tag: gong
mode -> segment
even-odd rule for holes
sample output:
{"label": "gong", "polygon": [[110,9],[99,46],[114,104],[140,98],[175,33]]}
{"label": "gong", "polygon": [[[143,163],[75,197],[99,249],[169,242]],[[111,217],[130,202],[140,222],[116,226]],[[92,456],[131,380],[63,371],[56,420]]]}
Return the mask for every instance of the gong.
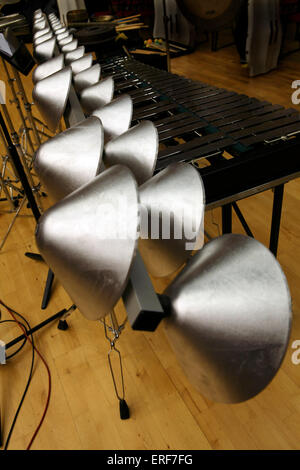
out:
{"label": "gong", "polygon": [[201,29],[207,31],[215,31],[233,22],[240,7],[240,0],[234,0],[178,0],[178,4],[184,16]]}

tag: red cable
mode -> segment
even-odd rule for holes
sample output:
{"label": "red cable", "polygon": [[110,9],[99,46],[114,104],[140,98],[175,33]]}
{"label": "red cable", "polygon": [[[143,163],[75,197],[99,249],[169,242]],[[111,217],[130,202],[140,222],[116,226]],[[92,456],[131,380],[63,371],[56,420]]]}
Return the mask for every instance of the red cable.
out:
{"label": "red cable", "polygon": [[[13,318],[16,322],[23,332],[26,338],[31,344],[34,348],[34,349],[42,361],[46,368],[48,376],[48,393],[45,408],[41,419],[26,449],[26,450],[30,450],[31,446],[37,435],[43,422],[47,412],[49,405],[50,398],[51,392],[51,375],[50,370],[47,363],[43,357],[37,349],[35,345],[32,345],[32,342],[30,338],[27,334],[26,330],[19,322],[12,311],[7,307],[6,307],[8,311]],[[0,301],[1,304],[4,305],[1,300]]]}

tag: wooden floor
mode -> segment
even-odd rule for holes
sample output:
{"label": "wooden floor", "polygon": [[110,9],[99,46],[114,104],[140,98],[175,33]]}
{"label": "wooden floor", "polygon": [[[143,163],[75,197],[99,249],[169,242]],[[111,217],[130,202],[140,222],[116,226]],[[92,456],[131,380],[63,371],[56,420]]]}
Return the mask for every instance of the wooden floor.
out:
{"label": "wooden floor", "polygon": [[[69,320],[69,330],[59,331],[56,324],[52,324],[35,335],[36,344],[47,360],[52,374],[52,391],[50,405],[46,419],[31,449],[281,449],[300,449],[300,365],[294,365],[291,360],[293,349],[289,346],[282,368],[268,388],[255,398],[243,404],[227,405],[213,403],[196,392],[184,376],[170,348],[161,325],[155,333],[132,332],[127,325],[118,344],[123,356],[126,387],[126,399],[131,409],[131,419],[127,421],[120,420],[107,360],[108,344],[104,337],[102,325],[86,320],[77,310]],[[24,251],[37,251],[34,238],[35,222],[28,209],[24,207],[0,255],[0,298],[13,308],[24,314],[32,326],[72,303],[60,285],[55,283],[49,307],[44,312],[40,307],[48,267],[24,257]],[[296,54],[285,59],[276,70],[264,76],[250,79],[247,75],[247,69],[241,68],[234,46],[213,53],[203,44],[196,53],[172,60],[172,71],[204,82],[291,107],[292,80],[300,79],[300,55]],[[293,325],[290,343],[300,338],[300,179],[286,184],[278,258],[287,276],[293,299]],[[24,349],[0,369],[0,400],[3,436],[5,440],[28,377],[32,351],[28,344]],[[31,385],[15,428],[9,449],[25,449],[41,417],[47,394],[47,375],[42,362],[37,360]],[[272,191],[241,201],[240,205],[257,239],[267,245],[271,218]],[[220,209],[206,214],[205,228],[213,236],[219,235],[220,227]],[[5,212],[8,208],[5,202],[0,202],[0,236],[3,237],[13,215]],[[6,323],[0,325],[0,338],[7,341],[19,334],[18,328]],[[170,280],[154,280],[157,290],[161,292]],[[24,80],[29,97],[32,88],[30,76]],[[234,218],[234,232],[243,233],[241,225]],[[120,318],[125,315],[121,301],[116,310]],[[20,126],[13,106],[9,106],[15,121]],[[10,317],[2,308],[2,320]],[[44,199],[45,207],[50,202]],[[3,79],[3,68],[0,75]]]}

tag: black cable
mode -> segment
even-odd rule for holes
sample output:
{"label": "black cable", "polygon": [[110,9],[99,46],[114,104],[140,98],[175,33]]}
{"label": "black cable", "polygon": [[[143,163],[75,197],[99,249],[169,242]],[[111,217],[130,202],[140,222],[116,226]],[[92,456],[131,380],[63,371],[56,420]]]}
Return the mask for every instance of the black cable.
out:
{"label": "black cable", "polygon": [[[34,347],[33,336],[31,333],[32,351],[32,357],[30,371],[26,386],[22,396],[16,412],[11,425],[6,441],[4,446],[4,450],[7,450],[9,444],[17,419],[25,398],[32,379],[34,363],[34,356],[35,358]],[[14,310],[7,306],[1,301],[1,304],[6,308],[22,319],[26,324],[28,328],[29,331],[31,328],[27,320],[20,314]]]}
{"label": "black cable", "polygon": [[[27,340],[26,337],[21,345],[15,352],[8,356],[6,356],[6,360],[8,360],[15,356],[24,346]],[[5,323],[18,323],[23,326],[23,327],[26,331],[26,328],[24,324],[20,322],[16,322],[15,320],[2,320],[1,322],[0,320],[0,324]]]}

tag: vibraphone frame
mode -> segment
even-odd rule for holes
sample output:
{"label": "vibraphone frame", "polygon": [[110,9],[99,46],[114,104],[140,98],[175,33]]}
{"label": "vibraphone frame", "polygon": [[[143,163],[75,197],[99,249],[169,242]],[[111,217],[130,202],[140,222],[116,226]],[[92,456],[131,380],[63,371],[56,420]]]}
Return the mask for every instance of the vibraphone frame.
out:
{"label": "vibraphone frame", "polygon": [[[195,81],[146,65],[127,57],[115,57],[101,65],[103,77],[111,75],[115,78],[115,97],[119,93],[127,93],[132,97],[134,105],[133,125],[143,119],[151,119],[157,127],[161,144],[168,142],[172,145],[159,151],[156,171],[163,169],[169,164],[177,161],[189,161],[198,167],[197,160],[210,160],[210,167],[199,168],[204,183],[206,195],[206,210],[210,210],[218,207],[222,207],[222,233],[232,232],[232,214],[234,210],[249,237],[253,235],[236,202],[270,189],[274,190],[269,246],[272,252],[277,255],[285,183],[300,176],[300,162],[298,156],[300,149],[300,114],[293,108],[288,109],[233,92]],[[184,144],[174,145],[174,141],[182,136],[186,139]]]}

